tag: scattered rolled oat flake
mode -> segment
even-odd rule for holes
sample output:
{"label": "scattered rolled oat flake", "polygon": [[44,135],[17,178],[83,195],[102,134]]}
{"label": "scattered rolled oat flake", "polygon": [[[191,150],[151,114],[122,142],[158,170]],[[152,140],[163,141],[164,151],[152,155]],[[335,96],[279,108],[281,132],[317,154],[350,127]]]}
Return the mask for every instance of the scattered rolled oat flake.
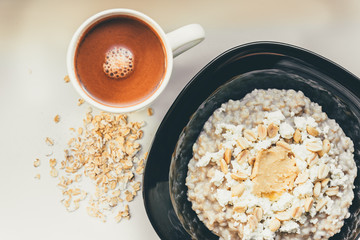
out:
{"label": "scattered rolled oat flake", "polygon": [[53,155],[53,152],[50,152],[48,153],[44,156],[49,157]]}
{"label": "scattered rolled oat flake", "polygon": [[36,174],[34,177],[35,179],[40,180],[40,174]]}
{"label": "scattered rolled oat flake", "polygon": [[54,144],[54,140],[48,137],[46,137],[45,141],[48,146],[53,146]]}
{"label": "scattered rolled oat flake", "polygon": [[58,115],[57,114],[54,118],[54,122],[57,123],[60,121],[60,116]]}
{"label": "scattered rolled oat flake", "polygon": [[35,167],[39,167],[40,165],[40,159],[37,158],[33,163],[34,168]]}
{"label": "scattered rolled oat flake", "polygon": [[131,202],[134,198],[135,194],[134,196],[130,191],[126,191],[125,193],[126,197],[126,201]]}
{"label": "scattered rolled oat flake", "polygon": [[150,108],[150,106],[147,110],[148,116],[152,116],[153,114],[153,108]]}
{"label": "scattered rolled oat flake", "polygon": [[77,105],[79,106],[83,104],[85,102],[84,99],[80,98],[79,100],[78,98],[78,102]]}
{"label": "scattered rolled oat flake", "polygon": [[[80,202],[84,200],[88,194],[88,205],[86,208],[88,215],[97,218],[102,221],[106,222],[108,213],[119,207],[123,209],[116,218],[115,221],[119,221],[124,218],[129,220],[130,216],[128,206],[124,203],[133,201],[137,194],[141,189],[141,183],[138,179],[144,170],[147,153],[142,157],[138,156],[142,146],[137,142],[143,135],[141,128],[145,123],[139,122],[129,122],[126,115],[120,115],[110,114],[103,112],[97,115],[87,112],[83,121],[83,125],[75,130],[75,128],[69,128],[76,136],[72,136],[68,142],[68,146],[65,150],[65,159],[61,162],[58,187],[63,191],[63,198],[62,203],[68,212],[76,211],[80,206]],[[95,188],[95,193],[91,194],[83,191],[80,180],[82,178],[87,178],[93,183],[92,187]],[[52,174],[55,175],[56,167],[51,167]],[[74,183],[77,187],[73,189]]]}
{"label": "scattered rolled oat flake", "polygon": [[59,176],[58,175],[58,171],[53,167],[51,167],[50,174],[50,176],[55,177]]}
{"label": "scattered rolled oat flake", "polygon": [[65,83],[68,83],[70,80],[69,76],[67,74],[64,78]]}
{"label": "scattered rolled oat flake", "polygon": [[54,157],[53,159],[50,159],[49,162],[50,167],[55,167],[57,163],[57,161]]}
{"label": "scattered rolled oat flake", "polygon": [[117,216],[115,216],[115,220],[116,222],[120,222],[122,218],[130,219],[128,218],[130,218],[129,207],[128,205],[125,205],[125,207],[123,211],[119,211]]}

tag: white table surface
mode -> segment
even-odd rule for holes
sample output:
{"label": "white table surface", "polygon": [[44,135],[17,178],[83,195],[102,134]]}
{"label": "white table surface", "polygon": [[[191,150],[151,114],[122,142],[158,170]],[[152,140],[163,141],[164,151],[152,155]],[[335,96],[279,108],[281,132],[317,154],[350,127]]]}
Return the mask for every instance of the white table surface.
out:
{"label": "white table surface", "polygon": [[[65,60],[67,46],[74,31],[85,19],[95,13],[109,8],[124,7],[139,10],[149,15],[168,31],[189,23],[198,22],[206,29],[206,41],[175,59],[173,73],[171,80],[165,91],[152,105],[155,115],[149,118],[145,110],[129,115],[131,121],[145,120],[144,137],[141,142],[145,151],[149,150],[151,141],[163,117],[173,101],[188,81],[208,62],[222,52],[236,45],[259,40],[271,40],[284,42],[304,47],[320,54],[338,63],[360,77],[359,57],[360,53],[360,1],[355,0],[349,1],[289,1],[285,0],[263,1],[192,1],[188,0],[178,1],[157,0],[153,1],[120,1],[110,0],[92,1],[0,0],[0,163],[0,239],[136,239],[158,239],[145,213],[141,193],[130,203],[131,219],[122,221],[117,225],[111,218],[106,224],[87,215],[84,203],[75,213],[68,213],[60,203],[61,191],[56,187],[57,181],[49,176],[48,158],[44,156],[51,150],[44,142],[45,137],[55,138],[54,157],[59,159],[63,158],[63,149],[69,137],[69,127],[79,127],[89,104],[77,105],[78,95],[70,84],[65,84],[63,78],[67,74]],[[42,165],[36,169],[32,166],[35,158],[42,159]],[[53,122],[53,117],[57,114],[61,115],[61,121],[58,125]],[[33,179],[36,173],[41,173],[41,180]]]}

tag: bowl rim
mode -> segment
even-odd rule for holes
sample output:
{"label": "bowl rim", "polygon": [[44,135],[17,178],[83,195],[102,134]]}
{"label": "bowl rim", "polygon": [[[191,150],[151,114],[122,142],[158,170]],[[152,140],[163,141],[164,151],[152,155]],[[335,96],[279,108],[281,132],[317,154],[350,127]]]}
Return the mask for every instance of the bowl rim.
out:
{"label": "bowl rim", "polygon": [[[166,239],[162,228],[157,224],[156,220],[152,214],[149,204],[150,199],[148,193],[149,189],[148,185],[151,178],[149,178],[149,165],[157,159],[152,160],[152,155],[154,155],[156,144],[162,136],[160,136],[166,127],[168,120],[176,110],[177,106],[183,97],[187,92],[197,81],[204,74],[215,66],[219,66],[224,64],[234,56],[237,55],[239,60],[243,57],[249,56],[249,53],[255,54],[266,53],[276,55],[293,57],[310,64],[312,68],[316,67],[315,70],[324,69],[336,79],[344,79],[346,79],[338,84],[342,85],[348,92],[347,93],[350,99],[360,104],[360,79],[355,75],[343,67],[331,60],[310,50],[297,46],[286,43],[271,41],[256,41],[235,46],[225,51],[214,58],[201,69],[184,87],[178,95],[167,112],[159,126],[152,140],[143,176],[143,189],[142,191],[144,204],[147,215],[155,231],[161,239]],[[179,137],[186,124],[185,124],[178,133],[177,138]],[[168,161],[169,167],[171,162],[171,157]],[[176,143],[171,151],[173,153]],[[167,180],[169,183],[169,175]],[[340,78],[340,73],[342,77]]]}

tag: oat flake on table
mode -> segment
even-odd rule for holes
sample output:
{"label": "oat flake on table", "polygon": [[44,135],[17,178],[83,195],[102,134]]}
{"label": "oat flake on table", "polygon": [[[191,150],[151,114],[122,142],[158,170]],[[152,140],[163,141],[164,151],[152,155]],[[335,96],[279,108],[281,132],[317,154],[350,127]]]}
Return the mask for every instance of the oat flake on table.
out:
{"label": "oat flake on table", "polygon": [[[76,211],[80,206],[80,202],[87,200],[86,209],[88,215],[95,217],[105,222],[111,214],[116,222],[130,218],[130,211],[128,203],[132,201],[141,188],[141,176],[144,170],[144,163],[146,158],[146,154],[141,158],[138,153],[141,149],[141,145],[137,142],[143,135],[141,128],[144,124],[143,122],[129,122],[126,115],[120,115],[110,114],[102,112],[97,115],[93,115],[90,109],[83,120],[83,126],[76,130],[73,128],[70,129],[74,136],[68,141],[64,159],[58,163],[56,159],[49,159],[50,173],[51,177],[57,177],[59,181],[57,185],[62,191],[63,198],[61,202],[69,212]],[[49,139],[53,142],[49,137],[46,142],[51,146]]]}

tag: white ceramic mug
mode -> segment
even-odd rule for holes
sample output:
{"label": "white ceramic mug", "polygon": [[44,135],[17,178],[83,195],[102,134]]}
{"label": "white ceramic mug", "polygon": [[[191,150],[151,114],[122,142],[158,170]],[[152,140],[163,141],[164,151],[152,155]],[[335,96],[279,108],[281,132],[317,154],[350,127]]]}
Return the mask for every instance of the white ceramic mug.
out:
{"label": "white ceramic mug", "polygon": [[[67,54],[67,68],[70,80],[77,91],[85,101],[98,108],[105,111],[117,113],[122,113],[135,111],[147,106],[157,98],[165,88],[170,78],[173,66],[173,58],[198,44],[203,40],[205,35],[204,30],[199,24],[192,24],[184,26],[166,34],[160,26],[152,19],[146,15],[137,11],[129,9],[109,9],[94,15],[87,19],[76,31],[70,43]],[[95,23],[101,20],[113,16],[127,16],[139,19],[149,24],[158,35],[160,37],[166,53],[166,67],[164,75],[160,85],[152,95],[141,102],[134,105],[125,107],[109,106],[97,101],[86,93],[77,76],[75,68],[75,56],[78,45],[84,33]]]}

